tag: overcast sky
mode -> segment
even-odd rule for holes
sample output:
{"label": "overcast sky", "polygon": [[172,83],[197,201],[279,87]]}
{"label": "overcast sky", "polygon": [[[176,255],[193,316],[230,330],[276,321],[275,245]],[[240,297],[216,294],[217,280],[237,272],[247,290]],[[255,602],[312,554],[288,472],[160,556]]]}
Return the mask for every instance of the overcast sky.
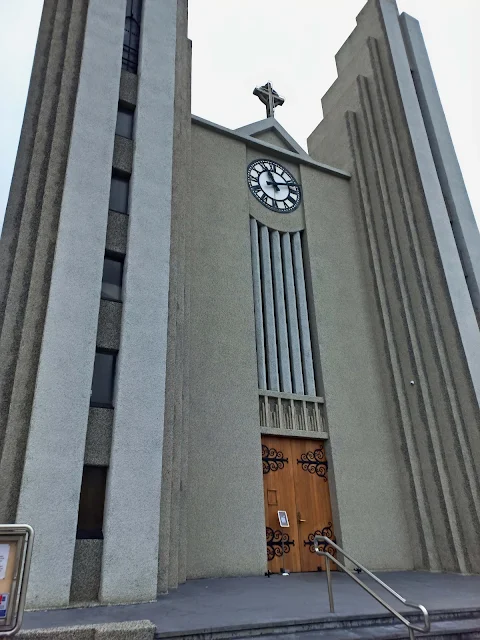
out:
{"label": "overcast sky", "polygon": [[[366,0],[190,0],[190,36],[193,41],[193,69],[192,112],[232,129],[264,118],[264,106],[251,94],[254,86],[270,80],[286,100],[285,105],[277,110],[277,119],[302,146],[306,147],[306,138],[322,118],[321,98],[336,78],[334,56],[355,26],[355,18]],[[473,110],[479,106],[480,44],[477,27],[480,22],[480,0],[398,0],[399,8],[420,20],[443,105],[477,220],[480,220],[480,134],[479,117]],[[43,0],[0,0],[0,22],[4,27],[0,44],[2,95],[0,106],[0,226],[3,219],[19,136]]]}

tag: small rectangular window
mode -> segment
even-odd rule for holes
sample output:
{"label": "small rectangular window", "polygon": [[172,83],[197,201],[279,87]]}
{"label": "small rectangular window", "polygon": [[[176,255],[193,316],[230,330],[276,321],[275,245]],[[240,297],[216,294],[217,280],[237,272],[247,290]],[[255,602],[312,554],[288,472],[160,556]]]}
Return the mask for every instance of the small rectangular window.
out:
{"label": "small rectangular window", "polygon": [[78,513],[77,533],[75,538],[79,539],[103,539],[103,522],[107,471],[107,467],[100,467],[84,465]]}
{"label": "small rectangular window", "polygon": [[129,186],[129,178],[118,174],[114,173],[112,174],[111,185],[109,207],[111,210],[127,214],[128,212]]}
{"label": "small rectangular window", "polygon": [[122,68],[133,73],[137,73],[138,67],[138,59],[140,40],[140,24],[141,20],[142,4],[141,0],[127,0],[124,34],[124,38],[122,62]]}
{"label": "small rectangular window", "polygon": [[100,350],[96,351],[92,381],[90,404],[93,406],[111,408],[113,407],[113,397],[116,357],[116,353]]}
{"label": "small rectangular window", "polygon": [[102,281],[101,296],[102,299],[107,300],[121,302],[122,298],[123,263],[123,260],[106,255],[104,259],[104,264]]}
{"label": "small rectangular window", "polygon": [[115,134],[129,139],[133,139],[133,129],[134,111],[126,107],[120,105],[118,109],[117,118],[116,129]]}

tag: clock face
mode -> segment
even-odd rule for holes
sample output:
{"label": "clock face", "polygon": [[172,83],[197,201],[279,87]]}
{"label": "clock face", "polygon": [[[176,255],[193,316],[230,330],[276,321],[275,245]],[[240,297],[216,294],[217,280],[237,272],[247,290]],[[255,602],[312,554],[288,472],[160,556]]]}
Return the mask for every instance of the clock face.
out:
{"label": "clock face", "polygon": [[295,210],[299,205],[301,201],[301,188],[290,172],[281,165],[274,161],[265,159],[259,159],[250,163],[247,169],[247,179],[249,188],[253,195],[258,200],[267,208],[278,213],[289,213]]}

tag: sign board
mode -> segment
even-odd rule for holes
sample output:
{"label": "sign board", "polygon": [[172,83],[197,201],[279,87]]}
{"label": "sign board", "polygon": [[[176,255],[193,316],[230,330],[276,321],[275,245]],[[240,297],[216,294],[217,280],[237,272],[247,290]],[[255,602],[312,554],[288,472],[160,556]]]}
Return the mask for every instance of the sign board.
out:
{"label": "sign board", "polygon": [[0,638],[14,635],[19,631],[22,622],[31,558],[34,531],[29,525],[0,525]]}
{"label": "sign board", "polygon": [[288,528],[289,526],[289,522],[287,513],[288,512],[279,510],[277,513],[278,513],[278,518],[280,527],[284,528]]}

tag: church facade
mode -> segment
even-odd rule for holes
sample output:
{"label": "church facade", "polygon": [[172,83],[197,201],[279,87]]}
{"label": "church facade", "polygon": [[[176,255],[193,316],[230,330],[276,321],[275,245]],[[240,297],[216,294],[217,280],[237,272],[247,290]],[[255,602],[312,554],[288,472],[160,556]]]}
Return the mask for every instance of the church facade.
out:
{"label": "church facade", "polygon": [[357,18],[357,26],[335,57],[339,76],[322,100],[324,116],[303,150],[274,117],[278,97],[268,85],[255,91],[268,105],[268,118],[233,131],[190,114],[191,47],[187,35],[187,0],[45,0],[21,137],[0,246],[0,522],[29,523],[36,533],[28,595],[30,608],[151,600],[188,579],[322,569],[311,542],[316,534],[328,535],[369,568],[480,573],[480,408],[480,240],[417,21],[398,11],[394,0],[369,0]]}

